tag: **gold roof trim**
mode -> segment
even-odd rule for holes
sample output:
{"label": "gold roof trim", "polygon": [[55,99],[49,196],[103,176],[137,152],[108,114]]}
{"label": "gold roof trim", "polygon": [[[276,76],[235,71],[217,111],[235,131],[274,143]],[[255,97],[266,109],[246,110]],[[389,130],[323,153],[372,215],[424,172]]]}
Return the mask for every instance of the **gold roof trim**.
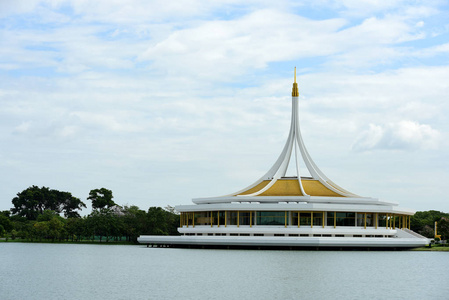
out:
{"label": "gold roof trim", "polygon": [[[299,184],[297,179],[278,179],[274,185],[264,192],[257,196],[303,196],[300,189]],[[319,180],[311,179],[301,179],[301,182],[306,193],[311,196],[338,197],[344,197],[334,192],[323,185]],[[264,180],[256,186],[246,191],[239,194],[240,195],[246,195],[254,193],[260,190],[269,184],[270,180]]]}

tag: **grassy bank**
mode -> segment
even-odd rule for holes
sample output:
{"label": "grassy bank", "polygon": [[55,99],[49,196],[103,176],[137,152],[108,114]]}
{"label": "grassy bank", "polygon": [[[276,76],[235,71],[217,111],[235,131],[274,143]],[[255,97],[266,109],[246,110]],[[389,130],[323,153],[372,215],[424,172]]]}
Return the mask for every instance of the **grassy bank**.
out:
{"label": "grassy bank", "polygon": [[108,242],[96,240],[92,241],[93,240],[72,241],[53,241],[55,242],[42,240],[43,241],[34,241],[19,239],[14,239],[16,240],[8,239],[6,242],[6,239],[0,239],[0,243],[4,242],[5,243],[37,243],[58,244],[85,244],[106,245],[136,245],[137,243],[125,241],[110,241]]}
{"label": "grassy bank", "polygon": [[449,246],[435,245],[430,246],[432,247],[423,247],[412,249],[414,251],[443,251],[449,252]]}

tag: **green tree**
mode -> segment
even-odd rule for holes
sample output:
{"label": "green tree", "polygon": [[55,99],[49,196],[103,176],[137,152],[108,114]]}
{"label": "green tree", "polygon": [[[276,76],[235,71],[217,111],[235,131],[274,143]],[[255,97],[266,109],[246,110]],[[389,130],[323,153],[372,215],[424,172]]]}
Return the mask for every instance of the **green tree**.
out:
{"label": "green tree", "polygon": [[64,212],[65,217],[79,217],[79,213],[75,210],[80,210],[86,206],[81,200],[73,196],[68,192],[63,192],[56,190],[51,190],[47,187],[40,188],[36,186],[32,186],[17,194],[18,195],[11,200],[14,206],[10,211],[14,214],[25,217],[29,220],[36,220],[39,215],[43,213],[44,210],[51,210],[57,212],[58,214]]}
{"label": "green tree", "polygon": [[32,186],[21,192],[17,194],[18,195],[11,200],[14,206],[11,210],[13,214],[25,217],[29,220],[36,220],[39,214],[41,214],[45,208],[46,203],[45,199],[48,198],[49,189],[45,187],[40,188],[36,186]]}
{"label": "green tree", "polygon": [[147,216],[145,211],[141,210],[136,206],[126,206],[122,209],[123,215],[121,218],[123,219],[123,230],[122,235],[126,237],[127,241],[131,241],[136,242],[138,237],[143,233],[145,226],[146,220],[146,216]]}
{"label": "green tree", "polygon": [[104,188],[99,188],[101,189],[96,189],[92,190],[89,192],[89,196],[87,199],[92,201],[92,208],[95,209],[110,208],[117,205],[112,199],[113,199],[113,195],[111,190]]}
{"label": "green tree", "polygon": [[67,238],[73,240],[79,241],[80,240],[84,237],[88,237],[89,235],[86,226],[87,224],[85,216],[84,218],[71,218],[67,219],[66,224]]}
{"label": "green tree", "polygon": [[38,222],[49,221],[56,217],[57,216],[59,216],[58,213],[52,210],[44,210],[37,218],[37,220]]}
{"label": "green tree", "polygon": [[52,190],[57,200],[56,202],[59,204],[60,208],[64,213],[65,218],[79,218],[80,216],[79,212],[76,210],[81,210],[83,206],[85,208],[87,207],[85,203],[83,202],[78,198],[72,196],[71,193],[67,192],[63,192],[55,190]]}
{"label": "green tree", "polygon": [[94,210],[88,217],[88,225],[93,231],[93,236],[99,236],[101,242],[103,237],[105,237],[107,243],[111,238],[120,236],[122,229],[122,221],[117,212],[111,209],[107,208],[103,208]]}
{"label": "green tree", "polygon": [[434,238],[434,234],[435,235],[433,227],[427,226],[429,225],[425,225],[422,230],[419,231],[419,235],[420,234],[428,238]]}
{"label": "green tree", "polygon": [[147,229],[148,230],[148,234],[155,235],[168,235],[167,228],[166,215],[164,210],[160,207],[150,207],[147,213],[148,225],[149,225]]}
{"label": "green tree", "polygon": [[4,232],[9,232],[13,229],[13,225],[10,219],[9,215],[9,211],[2,211],[4,212],[0,212],[0,226],[6,231]]}
{"label": "green tree", "polygon": [[58,216],[53,217],[48,223],[49,228],[48,235],[47,237],[53,241],[58,240],[62,240],[64,237],[66,233],[65,226],[65,221],[62,217]]}
{"label": "green tree", "polygon": [[48,239],[53,241],[58,240],[62,240],[66,236],[66,232],[65,225],[66,220],[60,216],[54,211],[50,210],[44,210],[42,214],[38,216],[37,221],[38,222],[30,221],[27,222],[33,224],[33,229],[28,233],[28,237],[33,238],[37,238],[40,240],[44,239]]}
{"label": "green tree", "polygon": [[150,207],[147,213],[147,219],[146,226],[140,234],[163,235],[178,235],[177,228],[179,225],[179,215],[175,214],[173,209],[169,206],[165,209],[158,207]]}
{"label": "green tree", "polygon": [[449,218],[444,218],[444,217],[440,219],[437,224],[437,234],[440,235],[441,235],[441,240],[448,240],[449,238]]}
{"label": "green tree", "polygon": [[431,210],[429,211],[419,211],[415,213],[416,214],[411,217],[411,229],[414,231],[419,233],[423,231],[426,225],[431,227],[432,228],[434,227],[434,223],[444,217],[447,218],[449,217],[448,213],[441,212],[439,211]]}
{"label": "green tree", "polygon": [[178,227],[180,223],[180,216],[175,210],[172,206],[169,205],[164,208],[165,212],[166,211],[168,225],[168,234],[171,235],[179,235],[178,228]]}
{"label": "green tree", "polygon": [[11,231],[11,237],[12,239],[21,238],[25,239],[34,237],[33,231],[33,227],[34,223],[35,222],[27,220],[25,217],[23,217],[12,215],[10,219],[13,225],[13,229]]}
{"label": "green tree", "polygon": [[34,223],[33,228],[34,228],[33,233],[33,235],[39,239],[40,242],[42,239],[47,237],[49,230],[49,226],[48,221],[41,221],[43,222],[38,222]]}

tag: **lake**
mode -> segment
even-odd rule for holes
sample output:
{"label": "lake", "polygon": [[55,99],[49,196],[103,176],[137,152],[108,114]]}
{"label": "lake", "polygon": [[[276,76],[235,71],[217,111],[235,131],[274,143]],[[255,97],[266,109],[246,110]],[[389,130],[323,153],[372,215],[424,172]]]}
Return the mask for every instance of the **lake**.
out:
{"label": "lake", "polygon": [[449,299],[449,252],[425,252],[405,251],[397,252],[373,251],[282,251],[150,248],[144,246],[17,243],[0,243],[0,299],[360,299],[364,298],[381,299],[427,299],[432,298]]}

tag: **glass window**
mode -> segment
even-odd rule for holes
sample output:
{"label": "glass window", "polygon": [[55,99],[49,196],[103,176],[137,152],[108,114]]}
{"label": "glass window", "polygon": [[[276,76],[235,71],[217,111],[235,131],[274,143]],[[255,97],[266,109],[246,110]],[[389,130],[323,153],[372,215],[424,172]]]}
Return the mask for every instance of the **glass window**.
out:
{"label": "glass window", "polygon": [[311,226],[311,213],[309,212],[300,212],[300,226]]}
{"label": "glass window", "polygon": [[260,212],[256,212],[257,225],[285,225],[285,212],[283,211],[258,211]]}
{"label": "glass window", "polygon": [[185,216],[187,225],[189,226],[193,225],[193,217],[194,213],[186,213],[186,215]]}
{"label": "glass window", "polygon": [[316,226],[322,226],[323,224],[323,212],[313,212],[313,225]]}
{"label": "glass window", "polygon": [[291,225],[297,226],[298,224],[298,212],[292,212],[291,215],[292,216],[291,219],[292,223]]}
{"label": "glass window", "polygon": [[336,226],[355,226],[355,213],[353,212],[337,212],[336,215]]}
{"label": "glass window", "polygon": [[400,222],[401,216],[399,215],[394,215],[394,222],[395,226],[393,227],[397,228],[400,228]]}
{"label": "glass window", "polygon": [[213,211],[211,212],[212,216],[212,225],[218,225],[218,213],[217,211]]}
{"label": "glass window", "polygon": [[250,216],[252,212],[244,211],[240,211],[239,216],[239,225],[253,225],[249,223],[252,221],[252,217]]}
{"label": "glass window", "polygon": [[219,211],[218,214],[219,222],[220,226],[224,226],[225,224],[225,211]]}
{"label": "glass window", "polygon": [[365,214],[363,213],[357,213],[357,226],[360,227],[364,227],[365,225]]}
{"label": "glass window", "polygon": [[209,212],[195,212],[195,225],[210,225],[210,217]]}
{"label": "glass window", "polygon": [[374,214],[372,213],[357,213],[357,226],[360,227],[364,227],[365,225],[365,214],[366,216],[366,226],[369,227],[373,227],[374,225]]}
{"label": "glass window", "polygon": [[334,226],[334,222],[335,214],[334,212],[327,212],[327,226]]}
{"label": "glass window", "polygon": [[228,225],[237,225],[237,220],[238,212],[236,211],[228,211]]}
{"label": "glass window", "polygon": [[369,227],[374,227],[375,217],[376,216],[372,213],[366,213],[366,226]]}
{"label": "glass window", "polygon": [[386,214],[378,214],[378,227],[386,227],[387,225],[387,218]]}

